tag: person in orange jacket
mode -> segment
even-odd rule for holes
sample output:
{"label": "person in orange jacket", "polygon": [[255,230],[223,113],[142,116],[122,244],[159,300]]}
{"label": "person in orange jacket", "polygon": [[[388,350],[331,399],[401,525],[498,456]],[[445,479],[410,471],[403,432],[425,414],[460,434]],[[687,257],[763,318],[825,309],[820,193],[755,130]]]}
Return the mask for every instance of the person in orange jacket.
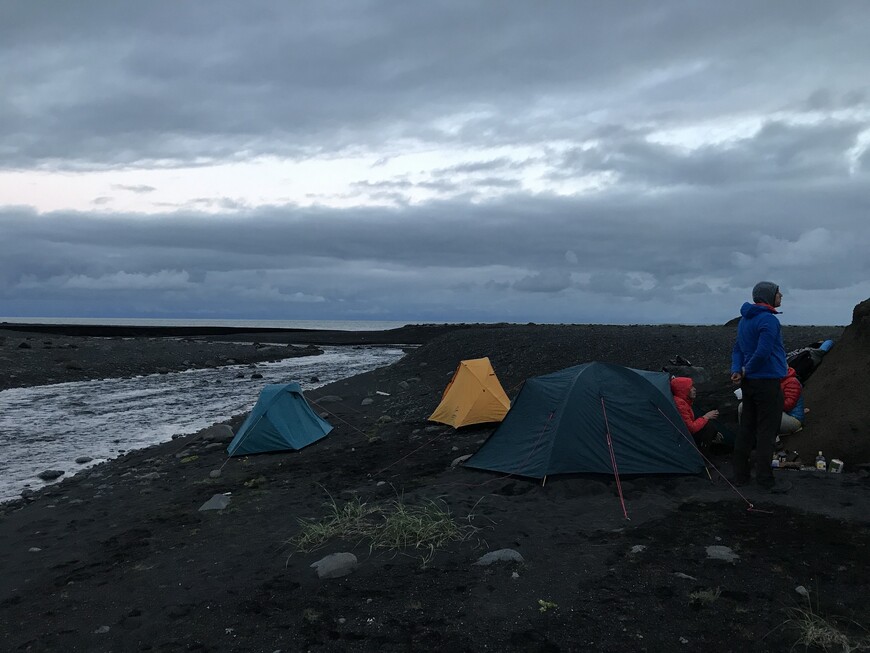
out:
{"label": "person in orange jacket", "polygon": [[695,417],[692,405],[697,393],[693,380],[688,377],[675,377],[670,380],[670,385],[674,400],[680,414],[698,446],[705,446],[713,442],[722,441],[722,436],[718,433],[716,428],[710,421],[719,417],[719,410],[712,410],[697,418]]}

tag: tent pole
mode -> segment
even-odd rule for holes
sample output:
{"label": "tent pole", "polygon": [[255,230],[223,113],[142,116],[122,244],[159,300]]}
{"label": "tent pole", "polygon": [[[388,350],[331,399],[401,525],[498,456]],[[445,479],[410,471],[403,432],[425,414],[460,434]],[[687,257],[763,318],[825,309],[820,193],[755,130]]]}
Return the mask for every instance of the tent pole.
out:
{"label": "tent pole", "polygon": [[542,483],[542,487],[544,487],[546,483],[547,477],[547,475],[546,474],[543,478]]}

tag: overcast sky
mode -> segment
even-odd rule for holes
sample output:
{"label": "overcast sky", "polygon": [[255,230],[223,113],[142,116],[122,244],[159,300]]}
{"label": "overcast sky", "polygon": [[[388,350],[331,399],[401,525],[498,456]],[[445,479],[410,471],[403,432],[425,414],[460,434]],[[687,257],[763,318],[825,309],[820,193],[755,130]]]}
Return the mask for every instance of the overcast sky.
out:
{"label": "overcast sky", "polygon": [[285,1],[120,2],[3,0],[0,17],[0,317],[112,317],[719,324],[733,318],[759,279],[782,285],[784,324],[849,324],[853,307],[870,295],[870,2],[653,2]]}

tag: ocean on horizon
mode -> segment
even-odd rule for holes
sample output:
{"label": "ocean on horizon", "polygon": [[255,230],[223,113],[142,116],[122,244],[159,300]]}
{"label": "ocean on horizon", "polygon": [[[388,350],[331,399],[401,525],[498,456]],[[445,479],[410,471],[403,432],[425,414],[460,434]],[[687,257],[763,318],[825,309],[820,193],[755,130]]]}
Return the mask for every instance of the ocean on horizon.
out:
{"label": "ocean on horizon", "polygon": [[[185,319],[119,318],[92,318],[0,317],[0,329],[4,323],[11,324],[75,325],[90,326],[181,327],[222,327],[233,328],[325,330],[354,331],[378,331],[394,329],[409,325],[422,324],[424,322],[402,321],[335,320],[254,320],[232,319]],[[449,324],[449,322],[428,322],[425,324]]]}

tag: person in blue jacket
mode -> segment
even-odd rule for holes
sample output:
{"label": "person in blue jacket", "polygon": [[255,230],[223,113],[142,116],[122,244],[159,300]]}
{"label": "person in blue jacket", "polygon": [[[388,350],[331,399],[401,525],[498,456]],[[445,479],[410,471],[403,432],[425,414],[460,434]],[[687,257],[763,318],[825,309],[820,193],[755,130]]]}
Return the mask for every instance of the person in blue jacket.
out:
{"label": "person in blue jacket", "polygon": [[734,482],[739,485],[749,483],[751,476],[751,451],[756,449],[756,483],[763,488],[775,492],[788,491],[788,482],[776,484],[771,467],[774,444],[780,425],[784,400],[780,382],[787,374],[788,367],[780,322],[776,316],[782,300],[782,294],[778,285],[767,280],[754,285],[752,295],[753,303],[743,303],[735,344],[732,351],[731,375],[732,383],[740,385],[742,391],[743,411],[733,454]]}

